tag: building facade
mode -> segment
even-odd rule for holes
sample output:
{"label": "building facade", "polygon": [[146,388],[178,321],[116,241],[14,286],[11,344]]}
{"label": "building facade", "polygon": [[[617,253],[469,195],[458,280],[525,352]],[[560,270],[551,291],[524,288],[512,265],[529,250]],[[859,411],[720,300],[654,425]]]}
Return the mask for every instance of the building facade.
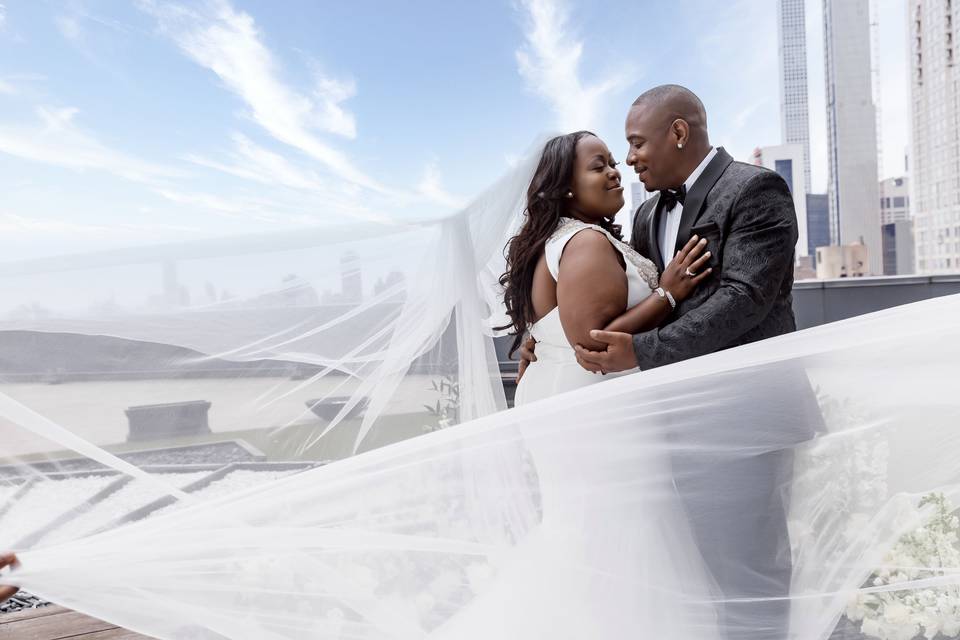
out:
{"label": "building facade", "polygon": [[884,275],[908,275],[914,273],[915,256],[914,251],[914,238],[912,221],[906,219],[882,225],[883,263]]}
{"label": "building facade", "polygon": [[960,271],[960,66],[960,0],[909,0],[908,28],[910,32],[911,118],[911,154],[910,206],[914,225],[917,273],[926,274]]}
{"label": "building facade", "polygon": [[816,279],[829,279],[863,277],[869,275],[868,267],[869,255],[867,246],[859,243],[850,245],[818,247],[816,251]]}
{"label": "building facade", "polygon": [[885,226],[889,224],[909,219],[909,196],[908,181],[906,177],[897,177],[883,180],[879,183],[881,225]]}
{"label": "building facade", "polygon": [[824,0],[825,83],[826,87],[829,177],[828,187],[831,245],[865,244],[869,256],[868,273],[879,275],[882,271],[882,259],[879,206],[876,112],[872,96],[869,0]]}
{"label": "building facade", "polygon": [[786,144],[799,144],[803,150],[803,169],[805,189],[808,194],[811,188],[810,151],[809,140],[809,115],[807,77],[807,60],[805,30],[805,0],[778,0],[778,9],[780,92],[781,122],[781,141]]}
{"label": "building facade", "polygon": [[816,248],[830,245],[829,207],[827,194],[815,194],[811,193],[806,196],[808,256],[816,257]]}

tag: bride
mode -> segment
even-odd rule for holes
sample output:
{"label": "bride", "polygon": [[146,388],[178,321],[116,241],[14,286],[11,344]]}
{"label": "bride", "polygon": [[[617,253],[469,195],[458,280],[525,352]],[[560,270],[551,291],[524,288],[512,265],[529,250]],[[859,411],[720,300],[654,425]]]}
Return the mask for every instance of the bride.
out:
{"label": "bride", "polygon": [[[590,456],[591,442],[574,442],[562,435],[531,438],[527,443],[535,464],[541,492],[542,523],[500,562],[498,583],[435,633],[439,638],[537,638],[634,637],[639,629],[650,637],[718,637],[711,599],[717,594],[701,560],[670,479],[669,461],[657,445],[663,434],[640,427],[629,446],[648,452],[640,462],[634,457],[619,467],[604,456]],[[547,143],[527,192],[526,219],[518,234],[509,241],[506,271],[501,278],[506,307],[515,336],[512,349],[516,352],[526,331],[537,341],[537,360],[529,366],[517,385],[516,404],[521,406],[604,380],[577,364],[574,344],[602,348],[588,334],[595,328],[635,333],[658,326],[710,271],[704,243],[693,237],[659,276],[655,265],[623,242],[613,219],[624,203],[620,172],[606,144],[592,133],[581,131],[553,138]],[[584,491],[583,477],[604,478],[601,490]],[[638,463],[651,482],[637,483]],[[557,602],[580,604],[557,610]],[[618,522],[615,528],[596,525],[605,522]]]}

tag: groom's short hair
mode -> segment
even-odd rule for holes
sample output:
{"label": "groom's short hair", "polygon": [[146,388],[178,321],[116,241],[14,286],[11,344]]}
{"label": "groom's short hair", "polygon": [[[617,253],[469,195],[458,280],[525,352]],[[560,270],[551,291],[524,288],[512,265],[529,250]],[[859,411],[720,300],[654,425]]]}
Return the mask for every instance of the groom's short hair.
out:
{"label": "groom's short hair", "polygon": [[692,127],[698,127],[706,129],[707,123],[705,107],[699,97],[690,90],[680,85],[672,84],[665,84],[647,90],[634,101],[633,106],[650,106],[663,111],[664,115],[672,119],[682,118]]}

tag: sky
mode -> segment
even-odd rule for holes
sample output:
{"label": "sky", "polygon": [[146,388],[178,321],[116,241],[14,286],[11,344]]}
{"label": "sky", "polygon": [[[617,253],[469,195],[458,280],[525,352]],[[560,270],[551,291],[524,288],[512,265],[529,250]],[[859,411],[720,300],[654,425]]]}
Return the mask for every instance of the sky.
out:
{"label": "sky", "polygon": [[[601,3],[567,0],[422,1],[418,3],[238,0],[163,2],[156,0],[0,0],[0,261],[164,241],[408,216],[438,215],[462,205],[505,172],[544,134],[587,128],[605,138],[618,160],[624,155],[623,121],[630,104],[646,88],[667,82],[688,85],[706,104],[712,141],[745,161],[755,147],[780,143],[776,5],[775,0],[635,0]],[[905,0],[874,0],[878,8],[878,55],[881,83],[881,177],[902,175],[909,130]],[[807,0],[807,32],[813,190],[825,191],[827,175],[823,75],[821,0]],[[624,164],[624,182],[637,181]]]}

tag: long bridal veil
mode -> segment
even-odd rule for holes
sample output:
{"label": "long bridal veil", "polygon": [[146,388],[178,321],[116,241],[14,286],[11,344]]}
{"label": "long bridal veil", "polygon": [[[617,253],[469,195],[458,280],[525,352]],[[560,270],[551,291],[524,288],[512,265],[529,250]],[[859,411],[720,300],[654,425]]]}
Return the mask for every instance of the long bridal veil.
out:
{"label": "long bridal veil", "polygon": [[[790,638],[822,640],[837,632],[892,638],[959,634],[960,592],[957,507],[960,502],[960,375],[960,297],[948,297],[868,315],[615,380],[508,411],[490,329],[499,317],[495,286],[505,241],[521,218],[525,189],[539,156],[535,152],[458,214],[431,221],[392,220],[311,228],[295,234],[240,236],[3,263],[0,283],[0,547],[18,551],[23,567],[0,578],[37,596],[159,638],[477,638],[465,620],[486,601],[504,604],[497,621],[503,638],[622,638],[642,632],[676,638],[780,638],[770,605],[790,603]],[[685,523],[691,509],[719,512],[739,509],[736,494],[760,480],[732,473],[713,483],[713,470],[777,452],[793,456],[793,472],[770,482],[770,493],[789,506],[789,539],[775,541],[793,561],[790,594],[774,593],[761,570],[720,591],[707,574],[698,589],[678,579],[706,567]],[[737,514],[746,527],[762,526],[769,514],[760,506]],[[632,540],[618,534],[628,527],[668,531]],[[678,474],[703,495],[677,494]],[[719,613],[733,604],[742,614],[734,618]]]}

